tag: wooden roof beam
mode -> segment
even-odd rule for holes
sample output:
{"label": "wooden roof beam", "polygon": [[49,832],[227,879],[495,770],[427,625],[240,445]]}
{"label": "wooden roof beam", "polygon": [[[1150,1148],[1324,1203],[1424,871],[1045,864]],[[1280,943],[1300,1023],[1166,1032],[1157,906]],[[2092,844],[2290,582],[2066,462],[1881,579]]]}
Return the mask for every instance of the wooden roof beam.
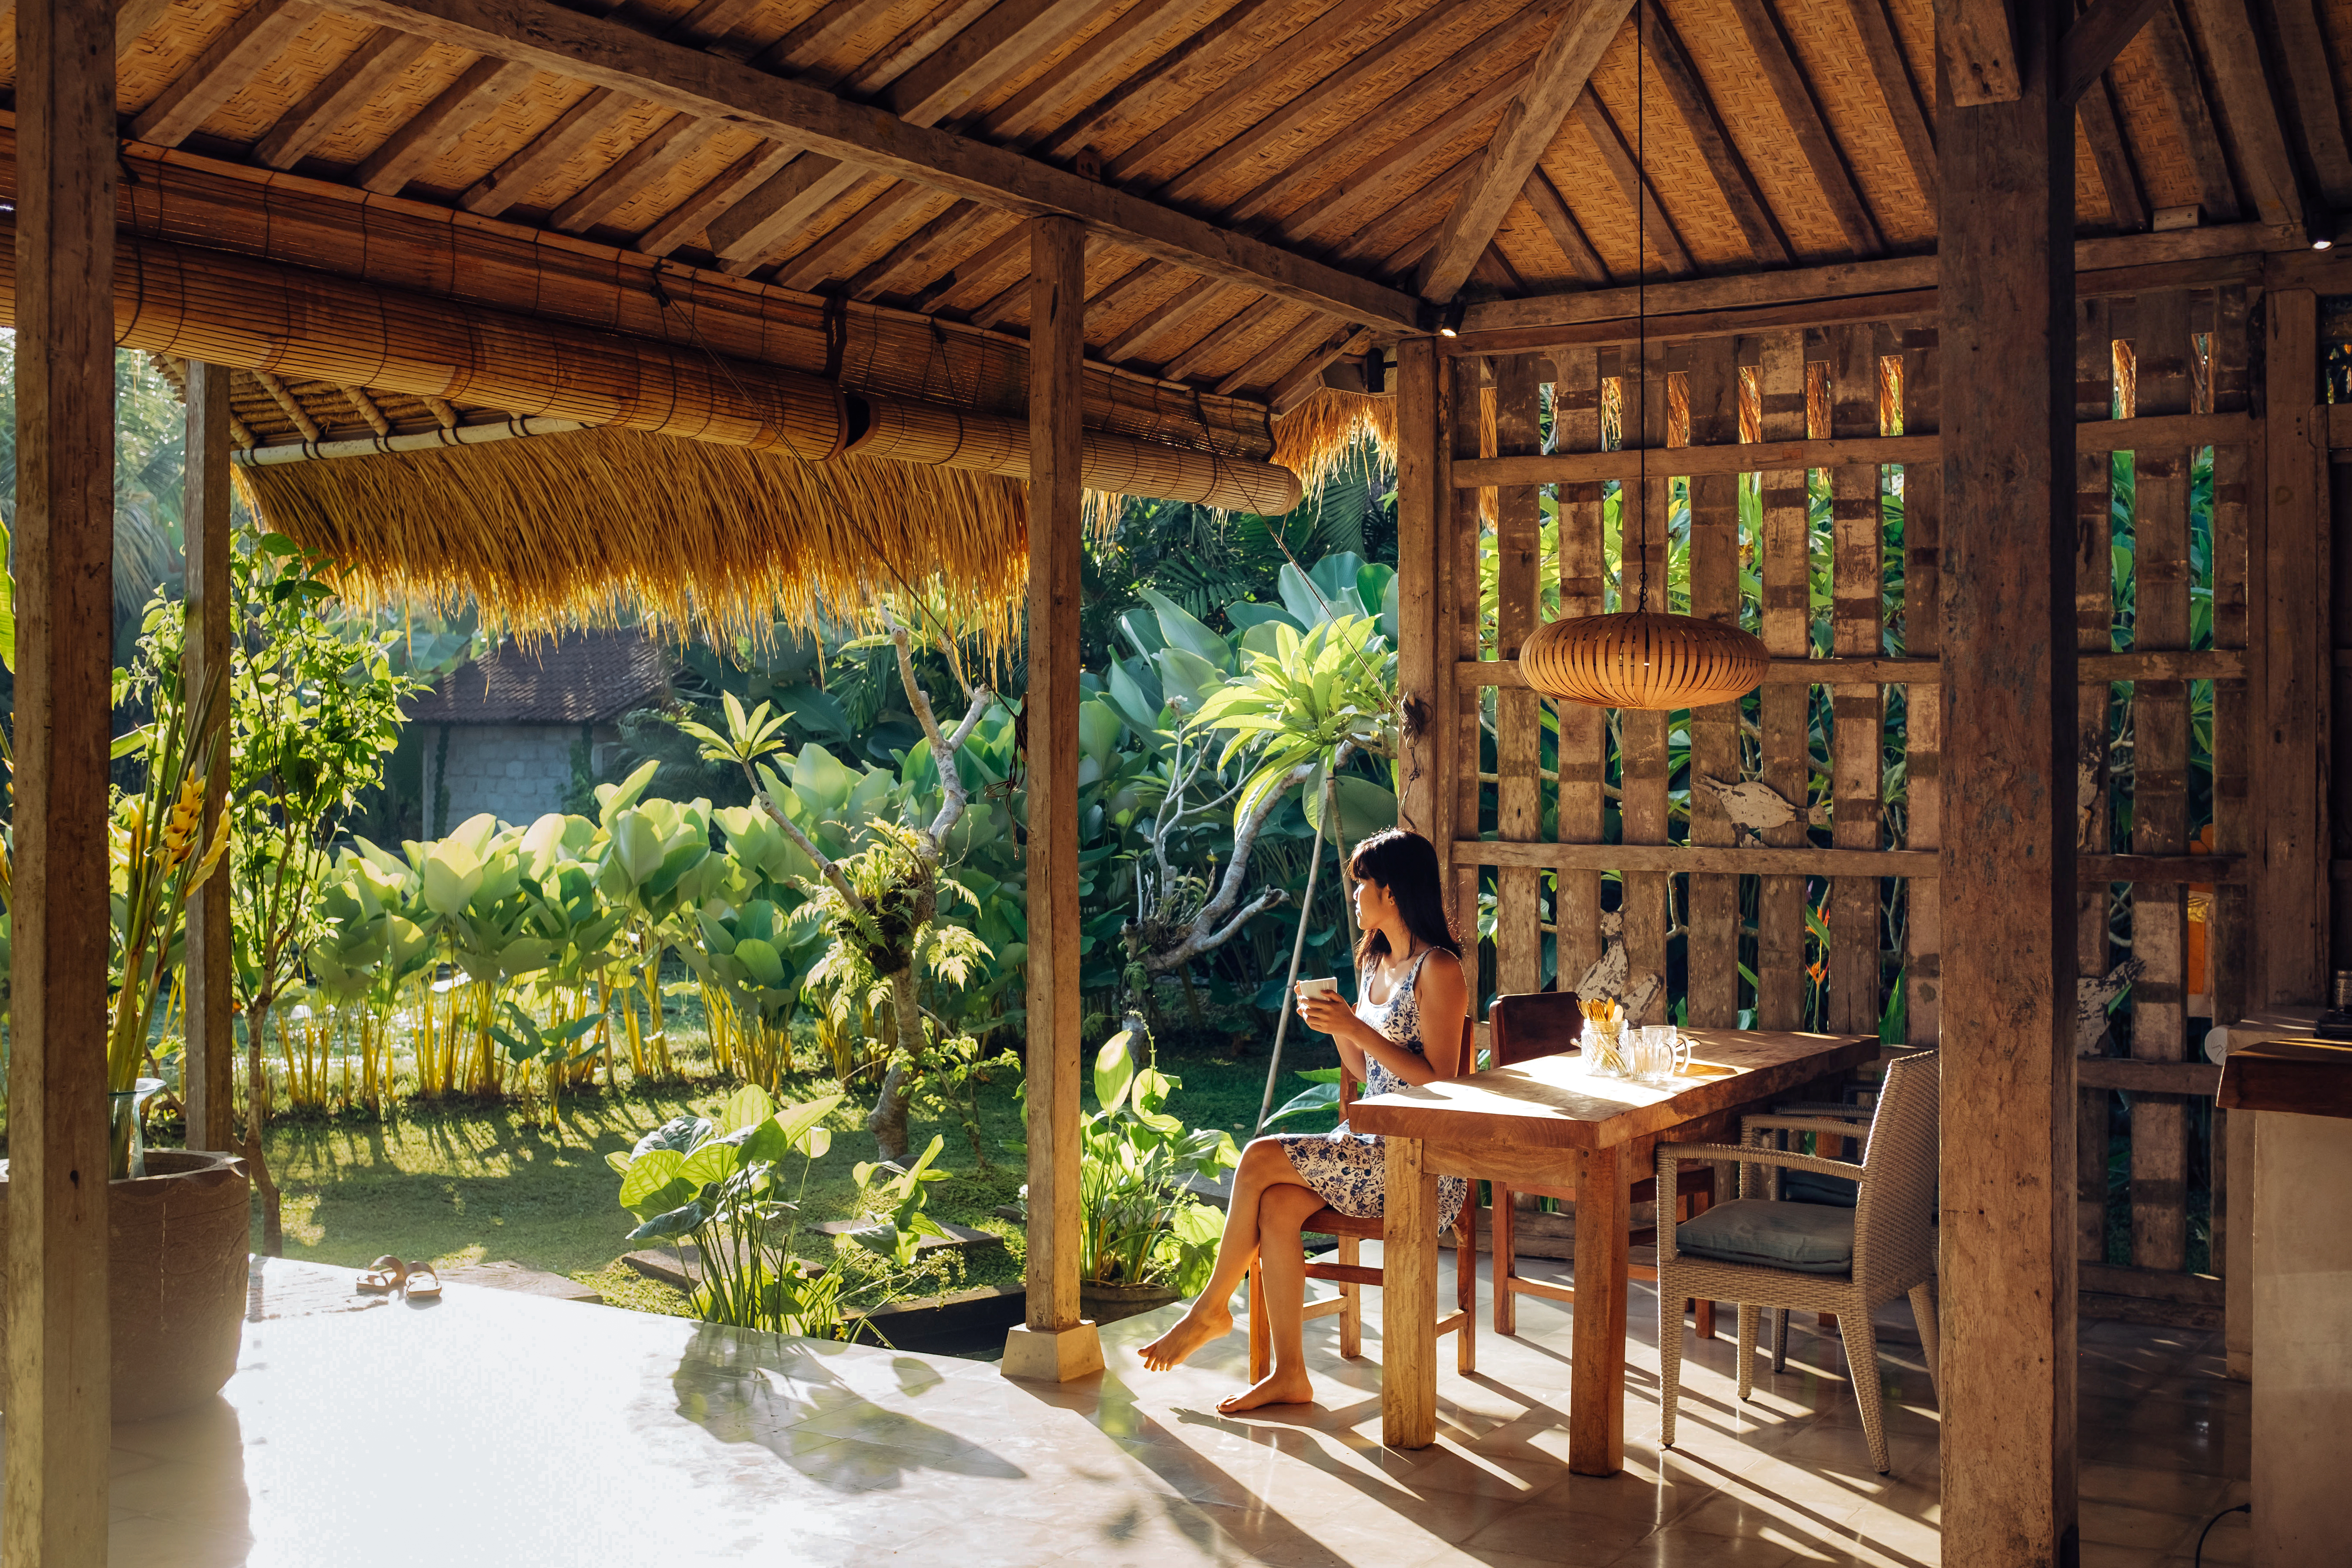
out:
{"label": "wooden roof beam", "polygon": [[[1428,109],[1486,74],[1496,56],[1507,52],[1520,33],[1546,23],[1553,9],[1545,7],[1500,21],[1412,82],[1404,90],[1374,105],[1356,121],[1325,139],[1304,158],[1268,177],[1226,212],[1232,221],[1240,221],[1279,203],[1341,162],[1355,158],[1365,140],[1381,138],[1384,128],[1416,119]],[[1505,96],[1517,91],[1533,65],[1532,59],[1508,70],[1451,108],[1404,144],[1444,141]]]}
{"label": "wooden roof beam", "polygon": [[1197,279],[1166,303],[1125,330],[1103,350],[1101,358],[1112,363],[1125,362],[1143,354],[1150,346],[1214,306],[1227,286],[1214,279]]}
{"label": "wooden roof beam", "polygon": [[940,197],[940,193],[924,186],[901,184],[886,188],[866,205],[780,266],[771,280],[789,289],[807,290],[839,274],[874,237],[905,221],[908,214]]}
{"label": "wooden roof beam", "polygon": [[1575,276],[1588,284],[1604,285],[1611,281],[1610,274],[1548,174],[1539,165],[1529,174],[1523,195],[1562,252]]}
{"label": "wooden roof beam", "polygon": [[1741,26],[1817,184],[1854,255],[1874,256],[1885,250],[1884,238],[1847,167],[1768,0],[1733,0]]}
{"label": "wooden roof beam", "polygon": [[880,50],[853,66],[836,83],[846,96],[869,100],[948,45],[964,29],[980,22],[990,8],[992,0],[949,0],[919,15]]}
{"label": "wooden roof beam", "polygon": [[2333,210],[2352,209],[2352,162],[2330,72],[2328,58],[2314,0],[2272,0],[2271,9],[2280,46],[2278,57],[2286,72],[2306,153],[2322,197]]}
{"label": "wooden roof beam", "polygon": [[1590,76],[1632,8],[1631,0],[1575,0],[1545,45],[1528,80],[1505,112],[1480,166],[1459,195],[1417,277],[1419,293],[1439,303],[1450,300],[1460,289],[1576,102],[1583,96]]}
{"label": "wooden roof beam", "polygon": [[2093,0],[2067,29],[2062,44],[2063,80],[2061,85],[2065,102],[2076,102],[2105,73],[2120,52],[2141,30],[2165,0]]}
{"label": "wooden roof beam", "polygon": [[[1685,276],[1697,269],[1617,127],[1597,98],[1588,93],[1575,107],[1576,117],[1597,146],[1600,156],[1629,202],[1639,201],[1643,213],[1641,226],[1646,241],[1671,276]],[[1646,265],[1645,259],[1637,258],[1636,268]]]}
{"label": "wooden roof beam", "polygon": [[1678,37],[1659,8],[1644,6],[1644,46],[1653,66],[1685,122],[1720,194],[1745,237],[1755,260],[1768,266],[1787,266],[1792,258],[1785,238],[1729,136]]}
{"label": "wooden roof beam", "polygon": [[1912,179],[1933,220],[1938,209],[1937,160],[1935,139],[1913,79],[1894,33],[1885,0],[1849,0],[1850,11],[1864,45],[1864,54],[1894,122]]}
{"label": "wooden roof beam", "polygon": [[359,186],[381,195],[397,195],[418,174],[491,113],[503,100],[520,89],[538,70],[533,65],[484,55],[419,112],[398,127],[360,166],[353,178]]}
{"label": "wooden roof beam", "polygon": [[1350,353],[1362,353],[1370,347],[1369,333],[1360,331],[1315,350],[1282,374],[1271,389],[1268,399],[1268,409],[1276,419],[1292,410],[1326,384],[1324,372],[1334,363]]}
{"label": "wooden roof beam", "polygon": [[209,119],[256,70],[271,58],[294,34],[320,14],[308,0],[264,0],[231,23],[161,95],[131,121],[129,139],[159,146],[176,146]]}
{"label": "wooden roof beam", "polygon": [[[1018,250],[1024,258],[1027,253],[1027,225],[1019,222],[958,264],[952,271],[923,287],[913,303],[919,313],[929,313],[992,274]],[[991,207],[988,215],[1003,216]]]}
{"label": "wooden roof beam", "polygon": [[804,72],[891,7],[897,0],[831,0],[755,57],[751,63],[758,68]]}
{"label": "wooden roof beam", "polygon": [[998,0],[988,11],[888,87],[883,100],[894,113],[917,123],[933,123],[964,110],[971,101],[1007,79],[1031,68],[1100,4],[1100,0]]}
{"label": "wooden roof beam", "polygon": [[405,69],[430,47],[426,39],[380,26],[342,62],[273,124],[254,150],[253,160],[273,169],[289,170],[326,135]]}
{"label": "wooden roof beam", "polygon": [[1255,329],[1271,310],[1281,308],[1276,301],[1262,300],[1245,304],[1232,316],[1171,359],[1160,373],[1164,380],[1184,381],[1192,372]]}
{"label": "wooden roof beam", "polygon": [[1937,0],[1936,42],[1947,77],[1948,96],[1955,106],[1965,107],[2018,100],[2022,93],[2017,47],[2007,0]]}
{"label": "wooden roof beam", "polygon": [[[2245,0],[2187,0],[2190,15],[2197,20],[2206,60],[2215,79],[2217,106],[2229,129],[2253,197],[2255,217],[2274,227],[2289,228],[2304,224],[2304,205],[2297,174],[2278,111],[2280,97],[2267,77],[2252,18]],[[2099,0],[2098,10],[2117,0]]]}
{"label": "wooden roof beam", "polygon": [[[1285,240],[1303,240],[1343,226],[1378,197],[1396,195],[1398,184],[1438,151],[1476,122],[1505,109],[1527,79],[1530,68],[1524,68],[1496,79],[1372,163],[1352,174],[1344,183],[1280,222],[1276,230]],[[1256,201],[1256,193],[1241,208],[1245,213]]]}
{"label": "wooden roof beam", "polygon": [[843,290],[851,298],[866,301],[887,295],[903,278],[925,279],[937,273],[942,258],[988,211],[982,204],[962,198],[924,225],[899,245],[850,279]]}
{"label": "wooden roof beam", "polygon": [[1268,344],[1219,381],[1213,389],[1218,395],[1232,395],[1244,388],[1268,384],[1273,372],[1291,366],[1303,351],[1310,353],[1320,348],[1345,344],[1358,330],[1323,315],[1310,315],[1303,321]]}
{"label": "wooden roof beam", "polygon": [[478,53],[501,54],[532,68],[635,94],[698,118],[718,118],[768,139],[798,143],[822,158],[854,162],[862,171],[910,180],[1024,216],[1060,212],[1079,218],[1096,237],[1363,324],[1420,330],[1421,310],[1401,292],[1016,153],[906,121],[795,81],[536,0],[332,0],[338,9],[367,20],[404,28]]}
{"label": "wooden roof beam", "polygon": [[2241,214],[2235,188],[2223,155],[2219,136],[2192,58],[2181,19],[2169,4],[2160,4],[2138,37],[2150,52],[2167,107],[2200,184],[2200,209],[2208,223],[2235,222]]}

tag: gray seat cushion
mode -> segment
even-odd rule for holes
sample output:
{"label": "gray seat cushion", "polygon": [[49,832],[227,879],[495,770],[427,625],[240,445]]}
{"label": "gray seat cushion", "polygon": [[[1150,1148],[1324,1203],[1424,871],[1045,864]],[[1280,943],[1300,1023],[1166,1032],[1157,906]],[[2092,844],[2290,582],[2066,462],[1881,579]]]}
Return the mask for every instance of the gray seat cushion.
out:
{"label": "gray seat cushion", "polygon": [[1787,1201],[1740,1199],[1719,1205],[1676,1226],[1676,1246],[1685,1253],[1728,1262],[1814,1273],[1846,1273],[1852,1266],[1855,1214],[1852,1208]]}

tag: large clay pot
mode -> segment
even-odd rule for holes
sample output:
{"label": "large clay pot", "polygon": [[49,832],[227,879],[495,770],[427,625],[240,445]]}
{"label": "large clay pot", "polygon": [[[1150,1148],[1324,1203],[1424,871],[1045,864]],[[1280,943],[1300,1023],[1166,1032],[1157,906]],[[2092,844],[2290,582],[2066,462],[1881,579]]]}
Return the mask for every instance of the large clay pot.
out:
{"label": "large clay pot", "polygon": [[1180,1299],[1180,1294],[1173,1287],[1153,1284],[1109,1284],[1082,1280],[1080,1288],[1081,1306],[1085,1316],[1101,1325],[1150,1311]]}
{"label": "large clay pot", "polygon": [[[198,1405],[217,1393],[236,1370],[247,1296],[250,1185],[243,1160],[227,1154],[153,1149],[146,1153],[147,1176],[110,1183],[110,1296],[112,1340],[111,1414],[116,1422],[152,1419]],[[8,1233],[5,1182],[0,1181],[0,1249]]]}

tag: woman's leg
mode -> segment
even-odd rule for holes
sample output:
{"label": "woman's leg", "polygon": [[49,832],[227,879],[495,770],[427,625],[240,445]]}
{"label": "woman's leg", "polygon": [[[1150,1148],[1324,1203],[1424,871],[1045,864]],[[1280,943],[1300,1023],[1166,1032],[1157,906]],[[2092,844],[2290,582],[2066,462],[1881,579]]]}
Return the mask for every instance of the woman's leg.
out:
{"label": "woman's leg", "polygon": [[1213,1278],[1182,1320],[1160,1338],[1140,1350],[1140,1358],[1153,1370],[1163,1370],[1181,1363],[1203,1344],[1232,1331],[1230,1300],[1259,1251],[1261,1199],[1270,1188],[1290,1187],[1311,1194],[1278,1138],[1264,1138],[1246,1146],[1236,1175]]}
{"label": "woman's leg", "polygon": [[1272,1404],[1311,1403],[1313,1394],[1303,1354],[1303,1312],[1306,1280],[1302,1226],[1323,1205],[1319,1194],[1301,1185],[1267,1187],[1259,1205],[1261,1260],[1258,1280],[1265,1294],[1265,1308],[1274,1361],[1268,1375],[1243,1393],[1220,1402],[1220,1411],[1232,1415]]}

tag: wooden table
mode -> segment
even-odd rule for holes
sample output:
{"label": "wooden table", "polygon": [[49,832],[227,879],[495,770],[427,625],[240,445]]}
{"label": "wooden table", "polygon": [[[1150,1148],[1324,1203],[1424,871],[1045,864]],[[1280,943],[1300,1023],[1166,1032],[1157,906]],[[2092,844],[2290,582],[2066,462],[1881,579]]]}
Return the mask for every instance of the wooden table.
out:
{"label": "wooden table", "polygon": [[1383,1442],[1396,1447],[1424,1447],[1435,1440],[1435,1310],[1438,1239],[1436,1182],[1440,1173],[1501,1179],[1521,1187],[1572,1185],[1577,1196],[1570,1467],[1574,1473],[1605,1477],[1622,1468],[1629,1188],[1648,1168],[1661,1142],[1738,1142],[1738,1120],[1816,1079],[1877,1058],[1875,1037],[1695,1029],[1692,1074],[1665,1087],[1589,1078],[1580,1055],[1569,1053],[1355,1101],[1349,1121],[1354,1131],[1384,1135],[1387,1167],[1383,1258],[1382,1348]]}

